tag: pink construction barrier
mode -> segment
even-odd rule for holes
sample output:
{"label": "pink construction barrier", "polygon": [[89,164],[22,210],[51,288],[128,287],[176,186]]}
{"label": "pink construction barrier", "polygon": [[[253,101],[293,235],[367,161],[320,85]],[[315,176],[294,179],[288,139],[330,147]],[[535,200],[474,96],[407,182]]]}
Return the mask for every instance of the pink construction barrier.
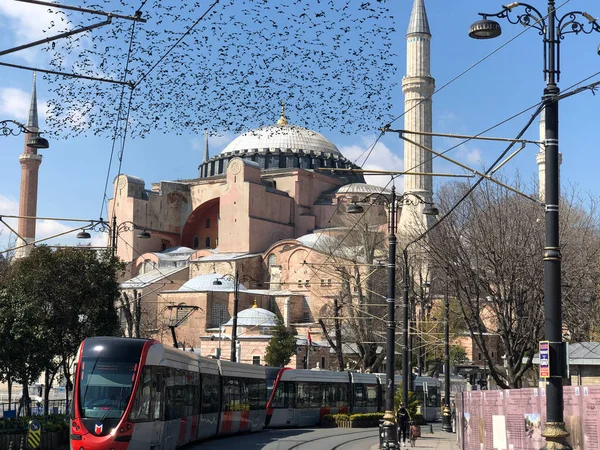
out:
{"label": "pink construction barrier", "polygon": [[[456,430],[459,445],[462,450],[524,450],[541,449],[546,440],[542,437],[543,426],[546,420],[546,404],[545,389],[528,388],[512,390],[471,391],[457,395],[456,404]],[[564,386],[564,417],[566,429],[570,434],[568,441],[574,450],[600,450],[600,385],[593,386]]]}

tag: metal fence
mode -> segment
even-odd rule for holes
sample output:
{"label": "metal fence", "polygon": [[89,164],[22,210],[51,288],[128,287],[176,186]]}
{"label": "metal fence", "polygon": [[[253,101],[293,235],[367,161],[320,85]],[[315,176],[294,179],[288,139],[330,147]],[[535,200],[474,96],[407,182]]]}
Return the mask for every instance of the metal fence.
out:
{"label": "metal fence", "polygon": [[[18,413],[19,415],[24,416],[26,409],[19,401],[8,403],[0,403],[0,418],[16,418]],[[65,399],[48,400],[48,415],[57,414],[69,414],[69,406]],[[32,400],[30,404],[31,408],[31,416],[44,416],[44,402],[40,400],[40,402]]]}

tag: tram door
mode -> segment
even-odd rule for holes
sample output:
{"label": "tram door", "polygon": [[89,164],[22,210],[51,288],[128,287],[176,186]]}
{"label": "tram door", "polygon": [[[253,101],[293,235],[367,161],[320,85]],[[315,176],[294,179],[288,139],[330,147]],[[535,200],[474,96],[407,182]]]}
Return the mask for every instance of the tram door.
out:
{"label": "tram door", "polygon": [[294,412],[296,404],[296,401],[294,389],[294,383],[286,381],[283,382],[284,394],[284,408],[287,410],[286,415],[286,424],[294,424]]}
{"label": "tram door", "polygon": [[162,450],[163,448],[162,442],[163,428],[165,423],[164,420],[164,368],[153,368],[152,381],[152,389],[153,401],[152,405],[154,409],[153,418],[154,419],[152,433],[150,438],[151,442],[150,447],[151,450]]}

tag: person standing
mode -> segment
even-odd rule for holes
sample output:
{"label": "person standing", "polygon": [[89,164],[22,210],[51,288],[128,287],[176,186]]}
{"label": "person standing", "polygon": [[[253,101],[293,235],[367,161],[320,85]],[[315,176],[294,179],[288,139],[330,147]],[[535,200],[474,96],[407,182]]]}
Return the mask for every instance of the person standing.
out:
{"label": "person standing", "polygon": [[[401,403],[397,412],[398,436],[398,440],[402,448],[406,446],[406,439],[410,424],[411,419],[408,411],[403,403]],[[403,440],[400,442],[401,438]]]}

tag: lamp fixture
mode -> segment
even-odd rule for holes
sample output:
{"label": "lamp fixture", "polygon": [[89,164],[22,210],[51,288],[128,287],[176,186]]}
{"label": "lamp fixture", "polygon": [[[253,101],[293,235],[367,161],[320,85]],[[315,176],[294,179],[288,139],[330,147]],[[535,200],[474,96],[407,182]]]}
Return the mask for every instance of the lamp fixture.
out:
{"label": "lamp fixture", "polygon": [[364,208],[361,206],[355,203],[352,203],[347,209],[347,213],[350,214],[361,214],[364,212]]}
{"label": "lamp fixture", "polygon": [[85,230],[83,230],[78,233],[77,233],[76,237],[79,239],[91,239],[91,237],[90,233]]}
{"label": "lamp fixture", "polygon": [[26,146],[31,148],[40,149],[45,149],[49,148],[49,144],[48,140],[38,135],[27,140],[27,142]]}
{"label": "lamp fixture", "polygon": [[151,234],[146,230],[144,230],[140,232],[136,235],[137,238],[142,239],[149,239],[151,238]]}
{"label": "lamp fixture", "polygon": [[469,37],[476,39],[490,39],[495,38],[501,35],[501,27],[499,23],[495,21],[487,19],[485,16],[482,20],[477,21],[472,24],[469,29]]}

